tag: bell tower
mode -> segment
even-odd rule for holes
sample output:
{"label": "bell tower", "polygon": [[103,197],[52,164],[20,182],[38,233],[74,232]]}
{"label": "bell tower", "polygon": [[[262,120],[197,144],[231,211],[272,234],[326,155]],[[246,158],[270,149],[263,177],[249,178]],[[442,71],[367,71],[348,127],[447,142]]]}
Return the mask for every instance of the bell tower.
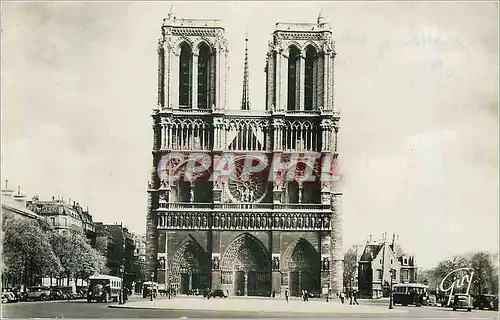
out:
{"label": "bell tower", "polygon": [[220,20],[194,19],[177,19],[173,13],[169,13],[167,18],[163,19],[162,35],[159,40],[158,53],[159,60],[158,81],[158,105],[160,109],[185,109],[224,110],[226,102],[227,49],[227,42],[225,38],[225,31]]}
{"label": "bell tower", "polygon": [[269,43],[269,48],[266,67],[268,92],[266,109],[274,111],[298,111],[333,110],[333,70],[335,53],[332,38],[331,26],[321,12],[316,23],[277,23],[272,39]]}

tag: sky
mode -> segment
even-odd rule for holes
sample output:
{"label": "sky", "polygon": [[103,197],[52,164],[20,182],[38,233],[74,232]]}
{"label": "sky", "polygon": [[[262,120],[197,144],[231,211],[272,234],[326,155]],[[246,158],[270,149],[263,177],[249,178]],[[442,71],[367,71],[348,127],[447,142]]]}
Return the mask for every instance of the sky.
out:
{"label": "sky", "polygon": [[[265,59],[267,44],[276,22],[315,22],[320,10],[330,21],[338,55],[335,61],[335,106],[342,114],[339,142],[339,171],[344,178],[339,187],[343,193],[344,250],[355,244],[365,244],[371,233],[376,240],[385,232],[398,234],[404,250],[415,255],[420,266],[429,267],[454,254],[483,250],[498,252],[498,8],[494,2],[228,2],[174,2],[173,10],[178,18],[222,19],[229,45],[229,63],[228,106],[238,110],[241,99],[245,33],[248,29],[251,109],[265,108]],[[19,185],[28,198],[37,193],[42,200],[58,196],[89,206],[95,221],[122,222],[136,233],[145,233],[146,189],[152,162],[152,134],[150,114],[157,102],[157,41],[162,21],[172,7],[170,2],[122,2],[2,3],[2,123],[2,180],[8,179],[11,187]]]}

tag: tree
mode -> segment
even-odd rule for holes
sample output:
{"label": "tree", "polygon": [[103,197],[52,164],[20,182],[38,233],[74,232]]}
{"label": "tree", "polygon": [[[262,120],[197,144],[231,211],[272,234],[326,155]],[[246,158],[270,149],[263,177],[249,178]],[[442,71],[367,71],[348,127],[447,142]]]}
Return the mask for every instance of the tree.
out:
{"label": "tree", "polygon": [[473,282],[471,288],[472,292],[476,293],[476,294],[492,292],[497,292],[498,285],[498,281],[494,265],[494,257],[490,253],[484,252],[479,252],[472,254],[469,263],[470,268],[474,271]]}
{"label": "tree", "polygon": [[77,229],[71,229],[68,233],[62,234],[54,233],[51,238],[51,241],[54,251],[59,258],[64,271],[59,275],[67,277],[69,283],[69,279],[86,279],[91,275],[104,272],[105,270],[105,259],[98,251],[91,247],[90,243],[85,237],[82,232]]}
{"label": "tree", "polygon": [[61,268],[61,262],[52,250],[48,234],[43,229],[39,221],[32,219],[21,219],[6,215],[3,221],[3,258],[7,272],[13,275],[19,275],[21,279],[21,283],[29,285],[32,283],[35,276],[42,276],[60,272]]}
{"label": "tree", "polygon": [[358,269],[357,252],[353,249],[351,248],[344,256],[344,261],[343,282],[345,287],[346,285],[346,289],[350,289],[352,288],[356,278],[357,277]]}

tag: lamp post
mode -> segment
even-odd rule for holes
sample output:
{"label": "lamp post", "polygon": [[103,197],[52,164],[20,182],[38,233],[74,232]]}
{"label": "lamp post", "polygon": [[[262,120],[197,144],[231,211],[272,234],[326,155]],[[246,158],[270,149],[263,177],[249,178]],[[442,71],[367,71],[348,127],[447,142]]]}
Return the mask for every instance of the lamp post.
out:
{"label": "lamp post", "polygon": [[150,297],[150,301],[153,301],[153,294],[155,286],[153,285],[154,279],[154,272],[151,272],[151,283],[152,281],[151,288]]}
{"label": "lamp post", "polygon": [[393,280],[395,272],[394,271],[396,270],[391,269],[390,274],[390,282],[389,301],[389,309],[393,309]]}
{"label": "lamp post", "polygon": [[125,303],[124,298],[124,267],[122,264],[119,269],[122,280],[121,283],[121,288],[119,298],[119,304],[121,305]]}

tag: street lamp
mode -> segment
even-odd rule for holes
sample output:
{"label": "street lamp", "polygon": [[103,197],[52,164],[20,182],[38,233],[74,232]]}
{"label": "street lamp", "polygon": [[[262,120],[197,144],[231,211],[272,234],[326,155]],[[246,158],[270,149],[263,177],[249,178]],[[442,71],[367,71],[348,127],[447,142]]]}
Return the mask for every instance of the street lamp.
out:
{"label": "street lamp", "polygon": [[393,269],[391,269],[390,274],[390,281],[389,302],[389,309],[393,309],[393,280],[395,276],[395,270]]}
{"label": "street lamp", "polygon": [[153,296],[154,288],[155,288],[153,284],[154,280],[154,272],[151,272],[151,283],[152,281],[151,285],[150,300],[151,301],[153,301]]}
{"label": "street lamp", "polygon": [[119,269],[122,280],[121,285],[121,289],[119,299],[119,303],[120,305],[125,303],[124,298],[124,267],[122,264]]}

